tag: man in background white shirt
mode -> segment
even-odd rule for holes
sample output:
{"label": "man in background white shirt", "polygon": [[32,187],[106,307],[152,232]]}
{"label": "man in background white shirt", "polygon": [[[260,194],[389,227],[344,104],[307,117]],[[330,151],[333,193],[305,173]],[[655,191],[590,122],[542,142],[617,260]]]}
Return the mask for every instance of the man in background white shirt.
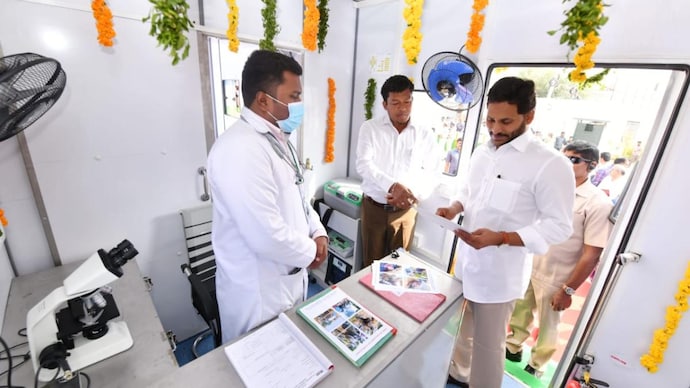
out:
{"label": "man in background white shirt", "polygon": [[524,370],[540,379],[546,365],[557,350],[558,332],[557,327],[560,321],[562,311],[570,307],[575,290],[583,283],[596,267],[602,252],[607,243],[612,225],[608,218],[613,206],[604,192],[590,181],[588,175],[597,165],[599,154],[597,147],[583,140],[577,140],[566,145],[563,151],[570,161],[575,175],[576,195],[573,210],[573,233],[568,240],[550,247],[546,255],[535,255],[530,283],[523,299],[517,300],[510,322],[510,333],[507,338],[506,359],[515,362],[522,361],[522,344],[529,338],[535,312],[538,320],[539,334]]}
{"label": "man in background white shirt", "polygon": [[412,123],[410,117],[412,104],[414,85],[405,75],[395,75],[386,80],[381,89],[383,105],[388,115],[365,121],[360,128],[356,156],[356,171],[362,178],[362,188],[365,198],[362,204],[363,267],[401,247],[409,251],[413,235],[417,211],[410,207],[419,199],[429,194],[434,187],[436,176],[440,174],[441,156],[432,132]]}
{"label": "man in background white shirt", "polygon": [[526,129],[534,118],[536,102],[534,81],[509,76],[497,81],[488,93],[486,125],[492,141],[477,148],[470,161],[469,173],[462,186],[458,198],[447,207],[438,209],[437,214],[452,220],[459,212],[464,212],[463,227],[471,232],[455,231],[460,240],[454,275],[463,281],[464,295],[467,301],[450,368],[448,382],[457,386],[479,388],[500,388],[503,379],[506,329],[515,301],[522,298],[527,287],[532,266],[532,253],[544,254],[550,245],[565,241],[572,232],[572,209],[574,198],[574,177],[571,163],[550,145],[546,145]]}

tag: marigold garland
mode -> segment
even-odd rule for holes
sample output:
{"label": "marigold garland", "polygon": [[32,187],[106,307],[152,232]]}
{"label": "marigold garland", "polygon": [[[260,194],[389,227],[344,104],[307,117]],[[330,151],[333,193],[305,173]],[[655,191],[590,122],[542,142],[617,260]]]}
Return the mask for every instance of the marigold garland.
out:
{"label": "marigold garland", "polygon": [[675,295],[676,305],[668,306],[666,310],[665,321],[665,327],[654,331],[653,339],[648,352],[640,358],[640,362],[650,373],[654,373],[658,371],[658,367],[663,361],[663,357],[668,345],[670,339],[676,331],[683,313],[688,310],[688,298],[690,295],[690,261],[685,273],[685,277],[679,282],[678,291]]}
{"label": "marigold garland", "polygon": [[582,83],[586,81],[587,77],[584,71],[593,68],[595,64],[591,58],[601,40],[595,33],[594,31],[590,31],[588,35],[584,38],[580,37],[577,41],[582,43],[574,57],[573,62],[577,67],[569,73],[569,79],[574,82]]}
{"label": "marigold garland", "polygon": [[93,0],[91,6],[96,23],[98,34],[97,40],[102,46],[109,47],[113,46],[113,40],[116,35],[113,26],[113,16],[111,11],[105,1],[106,0]]}
{"label": "marigold garland", "polygon": [[228,28],[226,34],[229,42],[228,45],[229,50],[233,52],[238,52],[240,42],[237,36],[237,33],[239,21],[239,9],[237,5],[236,0],[227,0],[228,9],[229,9],[227,17],[228,19]]}
{"label": "marigold garland", "polygon": [[[560,43],[568,46],[571,52],[577,48],[577,51],[572,61],[576,67],[568,75],[570,81],[580,83],[582,88],[591,83],[599,82],[608,73],[608,69],[589,77],[585,73],[586,70],[592,69],[595,65],[592,58],[601,40],[598,33],[599,29],[607,23],[609,17],[603,16],[603,11],[604,5],[601,0],[578,0],[574,6],[565,12],[566,18],[561,24],[561,28],[558,30],[548,31],[548,35],[553,35],[560,30],[564,31],[560,38]],[[565,2],[571,0],[562,0]]]}
{"label": "marigold garland", "polygon": [[4,210],[2,209],[0,209],[0,225],[1,223],[3,227],[6,227],[8,224],[8,222],[4,214]]}
{"label": "marigold garland", "polygon": [[317,35],[319,27],[319,21],[320,15],[316,0],[304,0],[304,10],[303,31],[301,35],[302,43],[304,48],[310,51],[315,51],[317,47]]}
{"label": "marigold garland", "polygon": [[465,47],[469,53],[476,53],[479,49],[482,42],[482,39],[480,35],[484,27],[485,21],[485,15],[482,13],[488,4],[488,0],[474,0],[472,8],[473,8],[473,13],[471,17],[470,28],[467,34],[467,39],[465,45]]}
{"label": "marigold garland", "polygon": [[421,42],[423,35],[421,32],[421,23],[422,11],[424,0],[405,0],[407,6],[403,11],[403,15],[407,25],[407,27],[403,34],[403,41],[402,45],[407,56],[408,64],[412,65],[417,63],[417,57],[421,49]]}
{"label": "marigold garland", "polygon": [[329,104],[327,118],[326,152],[325,159],[326,164],[334,161],[335,157],[334,158],[335,126],[336,103],[335,96],[336,87],[334,79],[328,77],[328,98]]}

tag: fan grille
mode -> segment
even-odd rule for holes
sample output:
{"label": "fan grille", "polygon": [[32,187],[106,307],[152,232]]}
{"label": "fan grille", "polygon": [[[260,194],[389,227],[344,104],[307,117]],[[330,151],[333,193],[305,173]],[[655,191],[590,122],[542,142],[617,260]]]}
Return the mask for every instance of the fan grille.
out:
{"label": "fan grille", "polygon": [[455,111],[460,111],[470,109],[480,101],[484,91],[484,85],[481,73],[475,64],[466,57],[456,52],[439,52],[428,58],[422,69],[422,81],[424,88],[431,99],[444,108]]}
{"label": "fan grille", "polygon": [[31,53],[24,53],[0,58],[0,142],[20,132],[32,124],[48,110],[62,94],[66,83],[66,76],[59,63],[55,60]]}

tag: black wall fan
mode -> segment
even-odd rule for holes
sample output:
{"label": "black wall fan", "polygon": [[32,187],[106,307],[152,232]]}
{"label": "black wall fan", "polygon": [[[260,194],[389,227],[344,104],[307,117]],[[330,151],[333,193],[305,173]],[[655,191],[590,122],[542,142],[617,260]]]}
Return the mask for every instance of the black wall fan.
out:
{"label": "black wall fan", "polygon": [[0,58],[0,141],[6,140],[27,128],[51,108],[61,95],[65,87],[66,81],[66,75],[59,62],[53,59],[30,53],[23,53]]}
{"label": "black wall fan", "polygon": [[484,90],[484,84],[481,72],[471,60],[458,52],[438,52],[427,59],[422,68],[422,83],[425,90],[431,99],[441,106],[447,109],[457,111],[467,110],[474,106],[481,100]]}

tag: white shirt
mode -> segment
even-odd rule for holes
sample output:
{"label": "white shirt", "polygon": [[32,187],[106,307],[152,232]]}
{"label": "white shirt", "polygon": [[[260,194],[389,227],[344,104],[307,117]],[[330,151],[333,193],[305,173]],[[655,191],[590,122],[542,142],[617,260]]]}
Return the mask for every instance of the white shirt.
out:
{"label": "white shirt", "polygon": [[356,171],[362,178],[362,191],[376,201],[383,204],[387,203],[386,196],[390,187],[396,182],[400,183],[409,188],[418,199],[428,196],[433,189],[440,173],[440,165],[442,161],[442,155],[439,150],[432,132],[410,123],[400,134],[391,122],[387,115],[366,121],[362,124],[359,134],[356,155]]}
{"label": "white shirt", "polygon": [[477,148],[471,158],[469,172],[457,199],[464,207],[463,226],[472,231],[481,228],[486,228],[496,231],[517,232],[524,243],[524,247],[502,245],[475,249],[460,240],[454,274],[463,281],[463,287],[466,298],[479,303],[502,303],[522,298],[527,287],[532,267],[532,253],[544,254],[550,245],[558,243],[568,238],[572,232],[572,214],[575,186],[572,165],[564,155],[542,142],[528,131],[497,149],[491,142]]}
{"label": "white shirt", "polygon": [[552,245],[545,255],[534,255],[532,278],[545,282],[559,288],[567,281],[581,258],[585,244],[590,246],[603,248],[607,243],[612,226],[608,218],[613,206],[610,200],[602,190],[588,180],[576,188],[576,196],[573,211],[573,232],[569,239],[559,244]]}
{"label": "white shirt", "polygon": [[295,267],[304,268],[315,259],[316,245],[312,238],[327,235],[315,211],[310,211],[306,217],[301,185],[295,185],[295,172],[275,151],[264,134],[269,131],[276,133],[277,128],[250,110],[244,107],[242,117],[217,139],[208,157],[208,168],[213,204],[212,242],[216,260],[216,287],[224,342],[231,340],[263,322],[273,318],[303,299],[306,293],[306,271],[288,275]]}

